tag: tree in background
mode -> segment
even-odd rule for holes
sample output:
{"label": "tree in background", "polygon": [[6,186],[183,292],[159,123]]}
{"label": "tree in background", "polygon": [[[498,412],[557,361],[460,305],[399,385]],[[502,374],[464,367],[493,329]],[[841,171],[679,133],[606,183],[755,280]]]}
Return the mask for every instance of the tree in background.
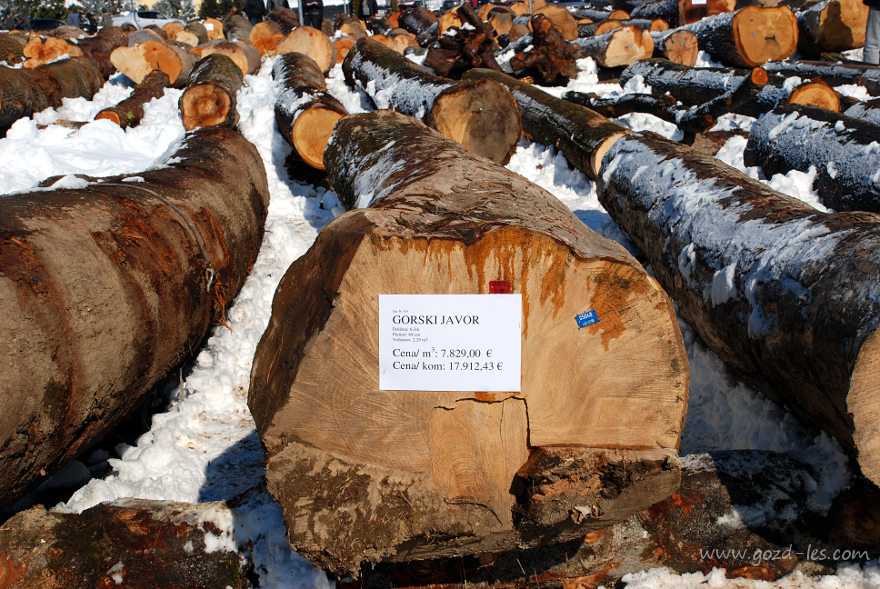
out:
{"label": "tree in background", "polygon": [[192,0],[160,0],[154,4],[152,9],[164,13],[167,17],[178,18],[185,20],[192,20],[196,15],[195,9]]}
{"label": "tree in background", "polygon": [[237,8],[240,12],[242,7],[237,0],[203,0],[199,7],[198,16],[202,18],[215,18],[220,19],[226,15],[233,8]]}

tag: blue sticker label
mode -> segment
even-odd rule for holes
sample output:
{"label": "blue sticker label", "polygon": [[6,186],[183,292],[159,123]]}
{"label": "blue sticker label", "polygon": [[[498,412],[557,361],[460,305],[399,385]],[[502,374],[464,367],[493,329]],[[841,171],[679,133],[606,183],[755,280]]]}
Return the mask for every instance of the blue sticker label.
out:
{"label": "blue sticker label", "polygon": [[576,320],[578,325],[578,329],[591,325],[600,321],[595,310],[590,310],[590,311],[580,314],[576,316]]}

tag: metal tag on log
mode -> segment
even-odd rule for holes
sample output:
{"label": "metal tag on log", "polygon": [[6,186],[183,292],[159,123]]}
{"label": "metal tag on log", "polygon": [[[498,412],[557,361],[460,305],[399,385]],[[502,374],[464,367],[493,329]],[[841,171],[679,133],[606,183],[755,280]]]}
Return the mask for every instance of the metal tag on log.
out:
{"label": "metal tag on log", "polygon": [[460,391],[486,392],[520,392],[521,382],[522,295],[446,294],[394,295],[379,295],[379,377],[381,390]]}

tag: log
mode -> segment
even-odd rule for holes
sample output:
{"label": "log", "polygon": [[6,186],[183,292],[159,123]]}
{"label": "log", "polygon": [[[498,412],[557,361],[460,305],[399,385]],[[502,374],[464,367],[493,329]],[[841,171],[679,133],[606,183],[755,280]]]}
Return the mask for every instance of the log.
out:
{"label": "log", "polygon": [[300,26],[299,15],[295,10],[279,6],[276,6],[267,14],[265,18],[278,24],[283,34],[286,35],[296,28]]}
{"label": "log", "polygon": [[255,24],[251,30],[248,39],[248,43],[256,48],[262,56],[274,56],[277,44],[285,35],[279,25],[273,21],[269,20],[265,20]]}
{"label": "log", "polygon": [[791,9],[785,6],[770,7],[748,6],[734,12],[726,12],[705,18],[695,23],[681,27],[696,34],[701,49],[707,52],[710,56],[726,65],[741,67],[752,67],[761,66],[768,61],[785,59],[792,55],[797,47],[798,37],[798,28],[797,21]]}
{"label": "log", "polygon": [[[205,44],[212,39],[207,29],[204,24],[197,21],[191,21],[185,25],[183,30],[195,35],[198,41],[197,45]],[[216,38],[215,34],[214,38]]]}
{"label": "log", "polygon": [[307,55],[315,61],[326,75],[336,63],[336,56],[334,52],[334,46],[323,32],[317,29],[306,26],[300,26],[278,41],[274,51],[279,55],[295,52]]}
{"label": "log", "polygon": [[222,126],[233,127],[238,123],[237,101],[236,96],[243,83],[243,75],[238,66],[230,58],[220,54],[213,54],[201,59],[192,70],[188,85],[181,95],[178,103],[184,127],[187,131],[200,127]]}
{"label": "log", "polygon": [[651,32],[654,40],[654,57],[661,58],[690,67],[694,67],[699,51],[699,43],[695,34],[690,31],[679,29],[672,29],[661,32]]}
{"label": "log", "polygon": [[840,112],[840,97],[834,89],[824,82],[819,80],[804,83],[796,87],[791,93],[787,101],[790,104],[794,104],[814,106],[827,110],[835,112]]}
{"label": "log", "polygon": [[880,100],[876,99],[872,99],[856,103],[846,109],[843,114],[847,116],[863,120],[877,124],[880,124]]}
{"label": "log", "polygon": [[482,83],[455,82],[435,75],[428,70],[415,64],[405,57],[368,38],[358,39],[341,66],[349,86],[358,84],[365,89],[378,108],[393,108],[403,113],[424,119],[427,124],[449,138],[498,163],[507,163],[520,141],[522,128],[517,104],[508,91],[494,82]]}
{"label": "log", "polygon": [[257,72],[261,66],[261,57],[259,51],[253,46],[248,43],[237,41],[219,41],[196,48],[192,51],[202,58],[215,54],[222,54],[231,59],[239,68],[243,75],[253,74]]}
{"label": "log", "polygon": [[735,137],[740,137],[747,141],[748,137],[748,132],[740,129],[722,131],[718,130],[699,133],[695,136],[691,146],[693,150],[702,154],[714,157],[717,157],[718,152],[723,148],[729,140]]}
{"label": "log", "polygon": [[651,134],[630,134],[619,139],[605,156],[597,182],[600,203],[643,252],[659,281],[677,302],[679,313],[735,374],[812,425],[832,434],[847,448],[858,451],[858,464],[866,477],[877,483],[880,479],[876,406],[878,340],[876,328],[880,321],[880,283],[875,279],[880,269],[880,216],[865,212],[820,213],[799,200],[774,191],[723,163]]}
{"label": "log", "polygon": [[[667,496],[679,484],[676,448],[687,392],[687,361],[669,300],[624,248],[589,231],[562,202],[508,170],[472,154],[413,119],[391,110],[347,116],[339,122],[324,157],[334,188],[345,206],[371,205],[343,215],[322,230],[311,250],[290,267],[276,292],[272,317],[256,352],[248,401],[267,452],[267,486],[283,507],[292,545],[299,553],[339,575],[358,575],[362,564],[390,560],[398,562],[516,548],[581,537],[595,527],[603,527]],[[383,390],[378,379],[377,296],[386,293],[487,293],[495,279],[508,281],[512,292],[522,294],[522,367],[520,392]],[[579,338],[574,319],[584,308],[604,307],[597,315],[615,318],[589,338]],[[578,337],[578,354],[569,355],[571,337]],[[581,370],[584,358],[590,358],[591,371]],[[570,316],[571,329],[559,320]]]}
{"label": "log", "polygon": [[195,55],[190,52],[188,46],[172,41],[162,41],[149,40],[134,46],[118,47],[112,51],[110,58],[116,68],[136,84],[140,84],[151,71],[162,71],[169,76],[172,86],[177,87],[185,85],[197,59]]}
{"label": "log", "polygon": [[136,175],[144,180],[133,182],[117,176],[80,188],[9,195],[0,200],[0,287],[2,351],[7,360],[1,371],[0,418],[0,504],[8,506],[39,480],[103,437],[194,351],[213,323],[222,320],[225,304],[236,295],[255,259],[261,240],[269,192],[262,161],[255,148],[234,130],[214,128],[188,133],[182,147],[162,167]]}
{"label": "log", "polygon": [[23,49],[27,41],[16,35],[6,34],[0,34],[0,61],[5,62],[8,66],[16,65],[24,60]]}
{"label": "log", "polygon": [[678,27],[684,24],[680,20],[679,0],[654,0],[640,4],[631,11],[631,18],[646,19],[660,19],[666,22],[673,27]]}
{"label": "log", "polygon": [[[356,39],[368,36],[367,30],[365,24],[357,18],[351,17],[345,17],[341,13],[336,15],[338,24],[336,25],[336,29],[343,34]],[[384,24],[389,25],[380,34],[384,34],[393,29],[386,20]],[[383,21],[376,21],[370,18],[370,22],[374,27]],[[370,29],[375,35],[381,31]]]}
{"label": "log", "polygon": [[275,101],[275,116],[279,130],[284,138],[294,149],[304,163],[319,170],[324,170],[324,152],[337,121],[348,113],[344,106],[326,91],[325,79],[319,66],[309,57],[299,53],[290,53],[279,57],[275,62],[273,68],[273,76],[282,88]]}
{"label": "log", "polygon": [[173,21],[160,26],[165,35],[165,39],[174,39],[177,33],[183,30],[185,26],[182,22]]}
{"label": "log", "polygon": [[28,117],[49,107],[61,107],[64,98],[84,97],[90,99],[103,86],[103,79],[95,63],[89,59],[82,56],[55,62],[32,69],[0,67],[0,132],[4,136],[11,125],[20,118]]}
{"label": "log", "polygon": [[355,42],[355,39],[351,37],[339,37],[332,42],[335,48],[336,56],[336,62],[341,63],[353,47]]}
{"label": "log", "polygon": [[212,41],[220,39],[221,40],[225,39],[223,27],[223,23],[215,18],[210,17],[203,19],[202,24],[207,32],[208,40]]}
{"label": "log", "polygon": [[818,78],[833,86],[852,84],[865,87],[871,96],[880,96],[880,67],[856,62],[839,63],[835,62],[803,60],[789,60],[787,61],[771,61],[762,66],[769,74],[777,73],[786,77],[797,76],[806,79],[813,79]]}
{"label": "log", "polygon": [[423,6],[418,5],[401,11],[398,17],[398,26],[416,35],[420,35],[438,23],[437,18],[433,13]]}
{"label": "log", "polygon": [[600,67],[610,68],[628,65],[637,61],[651,57],[654,50],[654,42],[651,34],[639,28],[631,26],[625,26],[596,37],[578,39],[574,42],[580,49],[583,56],[592,57]]}
{"label": "log", "polygon": [[531,76],[539,85],[566,85],[570,79],[576,77],[578,72],[576,60],[583,55],[576,44],[565,41],[561,32],[550,20],[541,14],[537,14],[530,19],[530,27],[533,31],[531,49],[527,51],[516,51],[508,63],[518,77]]}
{"label": "log", "polygon": [[96,63],[104,79],[109,79],[117,71],[111,60],[112,51],[117,48],[128,44],[128,34],[118,27],[103,27],[95,36],[76,40],[76,42],[84,57],[88,57]]}
{"label": "log", "polygon": [[248,42],[252,26],[248,19],[244,16],[238,13],[234,13],[226,17],[223,21],[223,27],[225,38],[229,41],[237,41]]}
{"label": "log", "polygon": [[112,587],[120,585],[133,589],[145,589],[159,587],[225,587],[243,589],[249,586],[238,552],[229,550],[216,538],[226,539],[228,532],[220,530],[214,522],[234,517],[224,502],[189,504],[129,499],[108,504],[102,503],[79,514],[54,512],[38,507],[15,514],[0,528],[0,554],[4,582],[21,589],[68,589],[72,587]]}
{"label": "log", "polygon": [[704,18],[718,14],[730,12],[734,11],[737,7],[737,0],[707,0],[704,2],[695,2],[692,0],[678,0],[679,17],[678,20],[679,25],[685,25],[698,22]]}
{"label": "log", "polygon": [[23,55],[27,58],[22,66],[28,68],[33,68],[41,66],[65,57],[80,57],[83,55],[82,51],[78,46],[63,39],[54,37],[43,38],[38,36],[32,36],[23,49]]}
{"label": "log", "polygon": [[746,165],[761,165],[768,177],[776,173],[785,173],[793,169],[805,172],[812,167],[816,168],[813,185],[825,205],[836,210],[880,212],[880,182],[876,177],[880,164],[880,155],[874,147],[880,130],[880,125],[819,108],[793,104],[779,107],[768,113],[754,125],[743,155]]}
{"label": "log", "polygon": [[861,0],[824,0],[804,6],[795,12],[799,28],[799,38],[798,49],[801,56],[817,58],[823,53],[847,51],[864,45],[868,8]]}
{"label": "log", "polygon": [[464,4],[456,11],[456,19],[470,26],[455,29],[453,34],[439,36],[436,42],[431,44],[423,63],[439,75],[459,80],[464,72],[475,67],[480,67],[502,71],[495,58],[497,32],[491,25],[482,21],[468,4]]}
{"label": "log", "polygon": [[574,18],[566,8],[555,4],[549,4],[535,10],[533,14],[541,14],[551,21],[560,31],[565,40],[570,41],[578,38],[578,26]]}
{"label": "log", "polygon": [[133,127],[139,124],[144,115],[144,105],[154,99],[163,96],[166,88],[170,86],[170,80],[165,72],[155,71],[147,75],[141,84],[137,86],[129,97],[114,106],[103,109],[96,114],[94,120],[108,119],[123,128]]}
{"label": "log", "polygon": [[549,94],[528,83],[520,81],[501,73],[483,69],[474,69],[465,74],[464,80],[491,79],[507,87],[519,105],[524,132],[536,140],[546,145],[553,145],[562,152],[571,164],[591,178],[595,179],[604,154],[617,139],[628,131],[624,128],[609,121],[598,113]]}

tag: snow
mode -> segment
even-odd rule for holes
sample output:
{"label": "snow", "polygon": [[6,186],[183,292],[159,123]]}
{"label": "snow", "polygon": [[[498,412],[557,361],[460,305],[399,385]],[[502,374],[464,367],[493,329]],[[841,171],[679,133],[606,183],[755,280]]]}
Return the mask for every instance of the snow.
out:
{"label": "snow", "polygon": [[[105,478],[91,480],[55,509],[75,513],[101,502],[125,497],[200,503],[227,501],[229,506],[210,509],[201,516],[220,532],[207,539],[207,550],[238,549],[253,558],[261,587],[306,589],[332,586],[323,573],[290,550],[280,508],[266,490],[262,448],[245,400],[254,351],[269,319],[274,292],[287,267],[307,250],[321,229],[343,210],[334,192],[289,179],[283,163],[290,149],[276,131],[272,107],[278,90],[271,77],[272,61],[268,59],[258,73],[247,77],[238,97],[241,130],[256,146],[266,166],[271,197],[263,245],[247,281],[227,312],[227,326],[216,326],[189,369],[181,373],[166,411],[153,415],[151,428],[131,446],[121,444],[115,457],[99,451],[59,472],[59,477],[85,479],[108,463],[112,470]],[[159,165],[179,146],[184,131],[176,109],[180,91],[171,89],[148,105],[141,125],[123,131],[108,121],[89,122],[77,129],[51,124],[57,120],[90,121],[97,111],[122,99],[132,90],[115,78],[91,100],[65,100],[64,106],[16,122],[0,145],[0,195],[32,190],[47,177],[63,176],[55,186],[71,186],[81,182],[74,174],[97,176],[140,172]],[[706,349],[686,323],[680,321],[691,368],[690,400],[681,446],[684,464],[695,468],[709,460],[705,452],[722,449],[759,449],[793,452],[822,475],[810,502],[827,509],[828,499],[847,485],[850,477],[841,448],[828,436],[803,426],[789,413],[730,376],[717,356]],[[507,167],[555,194],[591,229],[636,249],[598,203],[595,185],[553,148],[523,142]],[[696,587],[771,587],[765,582],[726,578],[723,570],[685,576],[658,569],[625,577],[628,588]],[[863,566],[841,565],[836,575],[811,580],[796,572],[772,587],[864,587],[880,585],[880,565],[874,560]],[[589,91],[608,96],[644,89],[637,82],[626,88],[597,82],[592,59],[580,60],[581,75],[563,90]],[[338,66],[330,74],[327,89],[353,113],[372,108],[363,92],[348,89]],[[719,269],[707,298],[713,304],[748,295],[733,284],[734,259]],[[769,184],[816,206],[810,174],[775,176]],[[650,129],[675,139],[678,130],[650,115],[631,115],[619,121],[634,129]],[[741,170],[744,139],[733,137],[718,155]],[[777,236],[795,250],[812,244],[809,234]],[[725,117],[720,128],[748,128],[755,121],[746,117]],[[122,561],[110,571],[120,583],[124,566]],[[681,261],[686,270],[691,252],[683,251]],[[730,520],[747,519],[751,514],[733,513]],[[386,79],[386,93],[394,88]],[[680,172],[670,169],[670,180]],[[756,178],[761,170],[749,169]]]}

